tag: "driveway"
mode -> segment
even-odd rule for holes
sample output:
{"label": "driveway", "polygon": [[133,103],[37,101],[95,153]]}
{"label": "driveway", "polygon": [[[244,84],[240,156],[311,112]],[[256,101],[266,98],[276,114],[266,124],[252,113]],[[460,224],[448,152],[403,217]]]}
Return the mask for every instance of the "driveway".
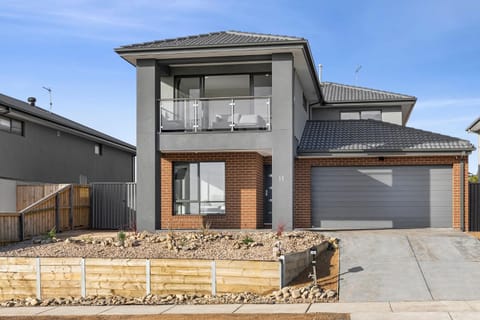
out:
{"label": "driveway", "polygon": [[415,229],[413,230],[382,230],[329,232],[328,234],[340,238],[340,284],[339,293],[341,302],[380,301],[417,301],[440,300],[480,300],[480,241],[463,233],[447,229]]}

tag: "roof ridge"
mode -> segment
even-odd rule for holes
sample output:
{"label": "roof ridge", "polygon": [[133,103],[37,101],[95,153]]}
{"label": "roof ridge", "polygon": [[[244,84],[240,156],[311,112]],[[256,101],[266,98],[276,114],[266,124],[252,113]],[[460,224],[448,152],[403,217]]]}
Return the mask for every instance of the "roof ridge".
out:
{"label": "roof ridge", "polygon": [[228,30],[230,31],[225,31],[225,33],[240,35],[253,36],[265,38],[276,38],[286,40],[305,40],[305,38],[301,37],[297,37],[285,35],[281,35],[264,33],[247,32],[234,30]]}
{"label": "roof ridge", "polygon": [[162,43],[171,42],[189,39],[198,38],[214,35],[218,34],[227,33],[227,31],[218,31],[216,32],[202,33],[194,35],[176,37],[174,38],[170,38],[155,40],[143,42],[120,46],[120,48],[143,45],[148,45],[156,43]]}
{"label": "roof ridge", "polygon": [[365,90],[365,91],[374,92],[379,93],[377,92],[383,93],[405,97],[413,98],[417,99],[415,98],[417,97],[413,96],[399,93],[391,91],[389,91],[378,89],[371,88],[354,85],[340,83],[328,81],[322,81],[321,86],[323,86],[323,84],[328,84],[356,89]]}

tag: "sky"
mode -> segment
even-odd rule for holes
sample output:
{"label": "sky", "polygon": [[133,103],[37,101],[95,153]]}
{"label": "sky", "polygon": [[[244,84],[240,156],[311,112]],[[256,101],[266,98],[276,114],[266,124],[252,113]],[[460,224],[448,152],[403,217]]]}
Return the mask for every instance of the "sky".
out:
{"label": "sky", "polygon": [[[232,30],[298,36],[308,39],[316,64],[323,64],[323,80],[374,88],[416,96],[418,100],[407,125],[469,140],[476,146],[476,136],[464,131],[480,114],[480,0],[408,0],[396,1],[378,0],[292,1],[206,0],[202,1],[184,0],[143,0],[109,1],[72,0],[66,1],[44,0],[40,1],[2,0],[0,4],[0,92],[22,100],[34,95],[39,106],[49,109],[49,93],[41,87],[52,88],[53,106],[51,111],[131,143],[135,145],[135,69],[116,54],[112,49],[127,44],[226,30]],[[477,158],[475,154],[470,157],[470,172],[476,172]],[[355,71],[359,65],[361,69],[355,78]]]}

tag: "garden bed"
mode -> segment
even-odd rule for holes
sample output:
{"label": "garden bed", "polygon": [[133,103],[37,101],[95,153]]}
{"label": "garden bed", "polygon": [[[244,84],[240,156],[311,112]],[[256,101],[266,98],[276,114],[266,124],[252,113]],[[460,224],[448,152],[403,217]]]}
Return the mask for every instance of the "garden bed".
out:
{"label": "garden bed", "polygon": [[286,254],[304,251],[327,240],[323,235],[317,232],[297,231],[281,233],[262,231],[245,232],[241,231],[225,231],[219,232],[206,230],[208,231],[173,231],[154,233],[125,233],[125,239],[122,246],[119,240],[117,232],[67,232],[58,234],[52,239],[47,238],[43,239],[38,238],[5,246],[0,248],[0,256],[11,257],[74,257],[97,258],[159,259],[163,258],[188,259],[244,260],[277,261],[277,252],[275,248],[280,245],[281,254]]}
{"label": "garden bed", "polygon": [[47,237],[0,248],[0,299],[5,301],[4,306],[32,305],[85,304],[103,305],[108,304],[141,304],[254,303],[286,303],[336,301],[336,290],[315,285],[304,276],[303,283],[296,282],[295,286],[287,287],[288,283],[311,265],[310,247],[315,246],[323,258],[327,248],[335,247],[337,240],[324,238],[320,233],[300,231],[279,234],[270,232],[225,232],[199,231],[194,232],[128,233],[112,233],[64,234],[57,238],[51,234]]}

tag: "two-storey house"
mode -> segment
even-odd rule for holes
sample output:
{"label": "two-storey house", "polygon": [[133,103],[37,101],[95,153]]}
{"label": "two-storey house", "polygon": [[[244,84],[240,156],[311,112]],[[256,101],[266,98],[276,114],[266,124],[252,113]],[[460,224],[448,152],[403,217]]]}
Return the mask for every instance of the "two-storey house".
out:
{"label": "two-storey house", "polygon": [[410,96],[332,83],[319,83],[309,43],[303,38],[228,31],[124,46],[115,50],[121,57],[137,68],[137,226],[141,229],[196,229],[207,222],[214,228],[342,228],[461,227],[465,225],[466,199],[461,187],[465,185],[467,156],[473,146],[462,140],[404,126],[417,99]]}

